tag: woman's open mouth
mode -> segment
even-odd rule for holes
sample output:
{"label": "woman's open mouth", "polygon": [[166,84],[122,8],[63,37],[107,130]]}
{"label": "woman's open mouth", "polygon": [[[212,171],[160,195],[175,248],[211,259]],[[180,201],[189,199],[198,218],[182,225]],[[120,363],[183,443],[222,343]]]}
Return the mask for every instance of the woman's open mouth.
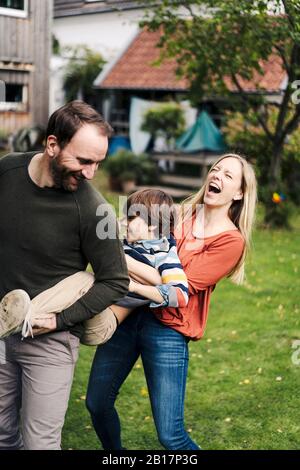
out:
{"label": "woman's open mouth", "polygon": [[221,191],[221,189],[217,183],[211,182],[208,186],[208,192],[211,193],[219,194]]}

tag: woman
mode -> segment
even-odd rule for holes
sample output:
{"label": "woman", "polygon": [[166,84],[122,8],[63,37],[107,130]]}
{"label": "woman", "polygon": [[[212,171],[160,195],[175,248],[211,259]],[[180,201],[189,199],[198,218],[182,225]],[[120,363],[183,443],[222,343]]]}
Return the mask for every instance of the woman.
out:
{"label": "woman", "polygon": [[115,401],[120,388],[140,355],[143,363],[154,420],[159,440],[166,449],[175,450],[196,450],[200,448],[190,437],[184,427],[184,401],[188,362],[188,343],[190,339],[197,340],[203,336],[207,319],[210,296],[216,284],[222,277],[229,276],[235,283],[242,283],[244,274],[244,264],[249,245],[254,216],[256,199],[256,180],[252,168],[246,160],[236,154],[227,154],[220,158],[213,166],[209,172],[205,183],[198,193],[187,201],[191,210],[182,211],[181,219],[175,232],[178,246],[178,254],[189,282],[189,301],[187,307],[157,309],[154,314],[145,308],[136,310],[121,324],[112,338],[104,345],[98,348],[93,362],[87,396],[87,407],[90,412],[95,429],[104,449],[109,450],[122,449],[120,423],[115,406]]}

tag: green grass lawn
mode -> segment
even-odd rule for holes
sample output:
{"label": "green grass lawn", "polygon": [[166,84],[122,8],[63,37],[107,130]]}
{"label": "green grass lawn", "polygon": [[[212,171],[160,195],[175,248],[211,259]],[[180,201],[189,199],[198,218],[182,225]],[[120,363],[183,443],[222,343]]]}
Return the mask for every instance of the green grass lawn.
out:
{"label": "green grass lawn", "polygon": [[[272,231],[256,230],[254,237],[254,249],[247,267],[247,281],[243,287],[237,287],[227,280],[221,281],[213,294],[207,330],[202,341],[190,343],[190,361],[186,401],[186,426],[192,437],[205,449],[299,449],[300,443],[300,366],[292,363],[293,341],[300,338],[299,315],[299,269],[300,215],[295,214],[293,222],[294,231]],[[123,434],[123,445],[129,449],[162,449],[156,437],[142,366],[139,360],[124,385],[118,398],[117,405],[121,418]],[[94,432],[84,402],[89,372],[95,349],[82,346],[76,372],[63,434],[63,449],[98,449],[100,445]],[[94,183],[112,204],[116,204],[117,196],[108,191],[105,175],[99,176]]]}

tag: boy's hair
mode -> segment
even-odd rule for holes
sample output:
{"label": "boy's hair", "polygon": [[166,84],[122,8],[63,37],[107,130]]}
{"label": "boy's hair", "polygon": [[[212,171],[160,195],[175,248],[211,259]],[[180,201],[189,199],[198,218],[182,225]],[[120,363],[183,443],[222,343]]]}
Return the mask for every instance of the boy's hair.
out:
{"label": "boy's hair", "polygon": [[160,238],[164,236],[168,237],[169,235],[174,233],[176,211],[172,197],[163,191],[158,189],[146,189],[137,191],[130,195],[124,207],[124,215],[130,219],[139,216],[149,225],[156,226],[155,234],[157,234],[156,238]]}
{"label": "boy's hair", "polygon": [[101,134],[108,137],[112,135],[113,131],[112,127],[104,119],[93,107],[82,101],[76,100],[71,102],[70,102],[58,109],[50,116],[46,132],[46,140],[50,135],[54,135],[57,139],[57,142],[61,149],[62,149],[68,144],[79,129],[85,124],[93,124],[98,127]]}

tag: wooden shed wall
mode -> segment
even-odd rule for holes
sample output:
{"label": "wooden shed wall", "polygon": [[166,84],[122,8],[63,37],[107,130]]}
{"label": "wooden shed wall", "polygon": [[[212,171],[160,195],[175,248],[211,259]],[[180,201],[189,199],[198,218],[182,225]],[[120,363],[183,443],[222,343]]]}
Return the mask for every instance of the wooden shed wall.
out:
{"label": "wooden shed wall", "polygon": [[[53,8],[53,4],[52,0],[29,0],[29,10],[27,18],[17,18],[12,16],[0,15],[0,79],[6,82],[18,84],[19,83],[28,84],[28,125],[33,123],[42,125],[46,125],[48,119],[49,101],[49,75],[51,44],[51,31]],[[24,122],[24,113],[22,119],[16,121]],[[3,124],[4,114],[1,120]]]}

